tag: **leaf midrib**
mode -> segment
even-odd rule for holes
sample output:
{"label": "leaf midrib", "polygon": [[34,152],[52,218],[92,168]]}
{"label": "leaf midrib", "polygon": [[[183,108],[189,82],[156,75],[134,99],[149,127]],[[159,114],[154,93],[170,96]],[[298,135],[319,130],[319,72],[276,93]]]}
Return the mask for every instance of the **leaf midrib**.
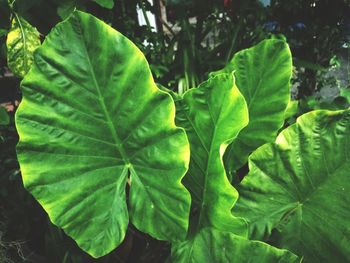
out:
{"label": "leaf midrib", "polygon": [[[119,137],[116,132],[116,129],[108,111],[103,97],[101,91],[100,87],[97,81],[95,72],[93,67],[91,61],[84,38],[81,34],[84,51],[86,55],[87,60],[90,73],[93,80],[94,85],[97,92],[97,96],[104,115],[106,119],[106,122],[109,128],[114,141],[114,144],[121,155],[121,156],[124,161],[126,166],[131,166],[129,159]],[[80,19],[78,19],[79,23],[81,23]]]}
{"label": "leaf midrib", "polygon": [[[345,157],[345,162],[344,162],[339,166],[323,180],[318,184],[317,184],[315,188],[304,197],[299,199],[299,197],[296,198],[295,202],[289,203],[285,205],[291,204],[293,203],[297,204],[288,210],[286,210],[284,214],[290,214],[290,212],[298,208],[299,207],[303,207],[308,201],[314,193],[318,191],[321,186],[326,184],[327,181],[332,178],[337,171],[343,169],[344,166],[348,165],[348,161],[349,161],[347,157]],[[276,221],[276,225],[274,228],[281,222],[284,217],[285,219],[284,215],[277,223]],[[269,176],[274,182],[280,186],[281,186],[277,181],[273,180],[273,178]],[[255,220],[250,222],[251,224],[255,223],[261,220]],[[263,169],[258,168],[259,170],[265,174],[267,174],[261,170]],[[262,218],[269,218],[268,214],[267,216]],[[286,188],[282,187],[287,191]],[[294,194],[292,196],[295,198]]]}
{"label": "leaf midrib", "polygon": [[15,20],[17,21],[21,35],[21,36],[23,43],[23,64],[27,71],[27,65],[28,65],[26,53],[27,47],[27,43],[26,38],[24,33],[24,29],[20,20],[19,16],[14,11]]}
{"label": "leaf midrib", "polygon": [[209,174],[209,164],[210,164],[213,157],[213,146],[215,141],[217,130],[217,123],[218,122],[220,118],[223,107],[223,105],[226,100],[228,91],[226,90],[225,89],[225,94],[222,100],[223,103],[221,105],[217,119],[215,123],[214,118],[210,108],[209,103],[206,103],[214,128],[214,132],[212,137],[210,146],[208,154],[208,160],[205,171],[204,185],[203,189],[202,198],[203,198],[201,203],[197,228],[198,234],[199,232],[201,227],[203,227],[202,223],[203,219],[203,213],[207,191],[207,187]]}

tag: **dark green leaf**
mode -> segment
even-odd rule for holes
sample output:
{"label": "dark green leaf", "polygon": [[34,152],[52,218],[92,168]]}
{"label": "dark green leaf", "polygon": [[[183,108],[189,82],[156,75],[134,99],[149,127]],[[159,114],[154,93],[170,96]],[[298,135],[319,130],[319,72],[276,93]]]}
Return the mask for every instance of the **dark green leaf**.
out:
{"label": "dark green leaf", "polygon": [[101,6],[105,8],[112,9],[114,5],[114,0],[92,0],[97,3]]}
{"label": "dark green leaf", "polygon": [[66,19],[75,9],[77,4],[77,1],[75,0],[70,0],[68,1],[62,1],[58,7],[57,9],[57,13],[62,19]]}
{"label": "dark green leaf", "polygon": [[0,125],[8,125],[10,120],[9,117],[9,116],[5,108],[0,106]]}

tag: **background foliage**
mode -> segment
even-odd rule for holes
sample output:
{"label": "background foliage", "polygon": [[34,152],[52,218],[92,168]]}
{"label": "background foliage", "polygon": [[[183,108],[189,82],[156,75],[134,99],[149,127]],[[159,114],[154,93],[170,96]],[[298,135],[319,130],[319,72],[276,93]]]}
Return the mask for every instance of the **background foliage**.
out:
{"label": "background foliage", "polygon": [[[15,152],[15,148],[18,138],[14,125],[14,113],[21,98],[19,87],[20,78],[15,77],[8,68],[7,58],[6,37],[11,28],[11,18],[16,14],[27,21],[40,32],[41,41],[45,37],[52,27],[64,18],[75,8],[89,12],[110,24],[132,40],[145,53],[156,81],[170,89],[182,91],[197,85],[207,78],[208,73],[224,67],[235,52],[251,46],[272,35],[286,38],[292,50],[294,67],[292,98],[297,100],[294,109],[287,120],[286,125],[294,123],[296,117],[313,109],[339,109],[348,107],[350,99],[349,68],[350,51],[349,47],[350,35],[350,2],[346,0],[306,0],[289,1],[275,0],[269,1],[247,0],[194,0],[190,1],[172,0],[163,1],[167,11],[167,22],[160,15],[160,3],[155,1],[153,5],[145,0],[94,0],[19,0],[13,1],[0,0],[0,193],[0,261],[11,262],[164,262],[169,254],[169,245],[141,234],[130,225],[125,240],[122,246],[108,256],[95,260],[80,250],[71,239],[50,223],[44,211],[23,188]],[[138,25],[137,5],[142,12],[150,11],[156,15],[158,32],[154,31],[146,20],[146,25]],[[246,173],[246,166],[241,169],[242,176]]]}

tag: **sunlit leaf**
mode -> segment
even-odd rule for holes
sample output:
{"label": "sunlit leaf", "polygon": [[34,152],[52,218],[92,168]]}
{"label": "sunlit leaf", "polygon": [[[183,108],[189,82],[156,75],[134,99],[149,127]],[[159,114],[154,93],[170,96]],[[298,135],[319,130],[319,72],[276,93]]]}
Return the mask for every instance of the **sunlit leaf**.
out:
{"label": "sunlit leaf", "polygon": [[[184,130],[176,127],[174,123],[175,113],[174,102],[168,94],[159,90],[154,82],[145,57],[137,47],[124,36],[93,16],[80,12],[75,12],[68,19],[55,27],[35,54],[34,63],[32,69],[22,82],[23,99],[16,114],[16,123],[20,139],[17,149],[24,185],[45,209],[53,223],[60,227],[77,242],[80,247],[95,257],[103,256],[118,246],[124,238],[130,217],[132,223],[140,230],[158,239],[174,241],[185,237],[188,225],[190,195],[181,183],[182,178],[187,170],[189,159],[189,146]],[[130,186],[127,197],[125,192],[127,181]]]}
{"label": "sunlit leaf", "polygon": [[11,28],[7,36],[7,55],[8,65],[10,69],[13,73],[19,77],[24,77],[29,70],[33,62],[33,53],[40,45],[40,35],[36,28],[32,26],[24,19],[16,14],[14,15]]}
{"label": "sunlit leaf", "polygon": [[287,107],[284,115],[284,119],[287,119],[295,115],[296,113],[297,115],[298,109],[298,101],[294,100],[290,100]]}

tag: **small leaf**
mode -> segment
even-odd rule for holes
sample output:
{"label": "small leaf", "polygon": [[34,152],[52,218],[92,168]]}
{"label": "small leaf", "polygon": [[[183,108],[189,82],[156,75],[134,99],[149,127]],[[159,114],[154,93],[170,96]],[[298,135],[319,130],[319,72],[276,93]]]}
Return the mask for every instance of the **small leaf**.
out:
{"label": "small leaf", "polygon": [[305,114],[298,118],[296,123],[281,132],[274,143],[267,144],[261,147],[252,154],[249,159],[250,172],[238,187],[240,197],[233,211],[238,216],[243,217],[248,220],[251,238],[264,240],[270,237],[272,230],[274,230],[274,239],[276,245],[290,250],[299,255],[304,257],[305,262],[350,262],[350,211],[349,207],[350,199],[350,142],[349,138],[350,130],[350,110],[342,111],[333,111],[320,110]]}
{"label": "small leaf", "polygon": [[112,9],[114,5],[114,0],[92,0],[101,6],[108,9]]}
{"label": "small leaf", "polygon": [[29,70],[33,62],[33,54],[36,49],[40,46],[40,35],[36,28],[32,26],[25,20],[19,16],[15,13],[12,21],[12,25],[7,37],[7,53],[8,65],[13,74],[17,75],[19,77],[24,77]]}
{"label": "small leaf", "polygon": [[8,30],[0,28],[0,37],[2,37],[6,35],[7,35],[8,31]]}
{"label": "small leaf", "polygon": [[10,121],[9,115],[8,114],[5,108],[0,106],[0,125],[8,125]]}
{"label": "small leaf", "polygon": [[[190,194],[180,182],[188,168],[189,156],[189,145],[184,130],[175,126],[175,107],[171,96],[159,90],[154,82],[147,61],[139,49],[124,36],[93,16],[80,12],[75,12],[68,19],[56,26],[46,38],[43,44],[37,51],[32,69],[22,82],[23,99],[16,113],[16,125],[20,139],[17,149],[24,185],[45,209],[53,223],[60,227],[77,242],[80,247],[94,257],[100,257],[110,252],[123,241],[129,222],[129,214],[132,223],[139,229],[158,239],[174,241],[183,239],[187,232],[190,203]],[[130,185],[127,207],[125,188],[128,181]]]}

